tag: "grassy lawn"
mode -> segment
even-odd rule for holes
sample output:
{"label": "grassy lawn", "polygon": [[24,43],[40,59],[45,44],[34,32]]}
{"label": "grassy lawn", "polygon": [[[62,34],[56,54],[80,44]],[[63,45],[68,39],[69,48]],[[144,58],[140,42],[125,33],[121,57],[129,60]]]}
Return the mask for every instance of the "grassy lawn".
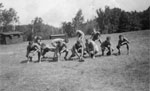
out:
{"label": "grassy lawn", "polygon": [[[78,60],[64,61],[62,56],[62,60],[57,62],[51,62],[45,61],[41,63],[28,63],[30,64],[25,63],[26,59],[25,55],[26,51],[27,42],[22,43],[18,44],[6,45],[0,45],[0,91],[148,91],[150,86],[149,82],[150,74],[149,76],[150,68],[150,30],[144,30],[146,31],[141,31],[122,33],[121,34],[125,35],[129,39],[130,43],[130,54],[126,56],[126,49],[124,46],[122,49],[122,55],[118,56],[113,55],[111,56],[96,57],[95,59],[87,58],[86,57],[85,62],[78,62]],[[114,49],[114,53],[117,53],[116,47],[118,40],[118,33],[114,34],[106,34],[101,36],[104,41],[107,36],[111,36],[112,45]],[[70,49],[75,42],[76,38],[71,38],[68,45]],[[51,40],[44,40],[43,42],[50,45]],[[52,57],[52,53],[49,53],[46,55]],[[101,54],[101,50],[100,52],[99,54]]]}

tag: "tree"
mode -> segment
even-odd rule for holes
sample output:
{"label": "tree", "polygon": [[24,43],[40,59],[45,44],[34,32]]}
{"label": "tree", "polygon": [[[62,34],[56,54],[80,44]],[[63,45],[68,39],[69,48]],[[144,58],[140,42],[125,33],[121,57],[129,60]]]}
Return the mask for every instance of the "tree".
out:
{"label": "tree", "polygon": [[62,24],[62,28],[65,33],[70,37],[73,37],[74,35],[73,27],[71,22],[63,22]]}
{"label": "tree", "polygon": [[42,32],[43,19],[40,17],[35,17],[35,19],[31,21],[32,25],[33,23],[32,32],[35,37],[36,34],[37,36],[39,32]]}
{"label": "tree", "polygon": [[137,12],[135,11],[133,11],[129,13],[129,21],[130,27],[130,31],[138,30],[141,29],[140,18]]}
{"label": "tree", "polygon": [[150,29],[150,7],[149,5],[148,9],[144,10],[144,11],[139,13],[140,20],[141,28],[142,29],[146,30],[144,29]]}
{"label": "tree", "polygon": [[96,12],[98,16],[96,19],[96,20],[101,31],[99,32],[103,32],[105,28],[104,25],[105,27],[105,22],[104,18],[105,16],[104,12],[101,8],[97,10],[96,11]]}
{"label": "tree", "polygon": [[[2,17],[3,15],[2,22],[5,29],[6,30],[8,29],[6,28],[10,25],[11,25],[15,26],[13,25],[19,21],[19,17],[17,16],[17,12],[12,8],[8,9],[10,10],[4,9],[2,12]],[[13,30],[16,28],[12,29]]]}
{"label": "tree", "polygon": [[2,28],[3,24],[3,17],[2,13],[3,9],[1,8],[3,8],[3,4],[1,2],[0,5],[0,30],[3,30],[3,26]]}
{"label": "tree", "polygon": [[119,24],[118,28],[119,28],[117,32],[122,32],[129,31],[130,27],[129,17],[129,13],[128,13],[124,11],[122,11],[119,18]]}
{"label": "tree", "polygon": [[82,14],[82,10],[80,9],[77,13],[75,17],[74,17],[72,22],[74,29],[75,32],[77,29],[81,29],[84,19],[83,15]]}

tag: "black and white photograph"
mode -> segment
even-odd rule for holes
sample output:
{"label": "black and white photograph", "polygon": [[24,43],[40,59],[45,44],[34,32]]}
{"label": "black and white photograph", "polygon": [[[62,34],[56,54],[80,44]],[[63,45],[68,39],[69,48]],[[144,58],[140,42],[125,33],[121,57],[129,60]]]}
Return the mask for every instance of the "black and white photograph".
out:
{"label": "black and white photograph", "polygon": [[150,91],[150,0],[0,0],[0,91]]}

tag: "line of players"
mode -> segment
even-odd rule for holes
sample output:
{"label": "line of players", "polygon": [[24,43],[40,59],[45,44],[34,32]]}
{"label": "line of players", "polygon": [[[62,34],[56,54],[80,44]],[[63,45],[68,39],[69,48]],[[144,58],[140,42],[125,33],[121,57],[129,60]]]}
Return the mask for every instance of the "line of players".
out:
{"label": "line of players", "polygon": [[[95,58],[95,57],[99,51],[99,49],[98,45],[94,42],[99,41],[101,50],[102,52],[102,56],[104,55],[105,51],[107,51],[106,55],[111,55],[113,51],[112,47],[111,46],[111,37],[108,36],[105,41],[102,42],[100,38],[101,38],[101,36],[100,32],[99,32],[94,29],[93,28],[93,32],[90,38],[89,39],[85,39],[85,35],[81,30],[77,30],[76,33],[77,39],[76,43],[72,46],[71,51],[71,55],[68,59],[67,57],[70,49],[68,49],[67,44],[70,41],[67,39],[63,39],[59,38],[53,39],[51,43],[52,47],[46,44],[41,42],[41,37],[39,36],[35,37],[34,40],[35,41],[29,41],[29,43],[27,47],[27,51],[26,56],[28,58],[28,62],[31,62],[34,55],[37,54],[38,56],[38,62],[42,62],[41,61],[42,56],[44,58],[46,53],[49,52],[54,52],[53,59],[54,60],[59,60],[60,57],[62,53],[65,53],[64,59],[66,60],[70,60],[74,57],[76,56],[80,59],[78,60],[83,60],[85,56],[85,55],[89,55],[91,58]],[[123,35],[119,35],[119,38],[118,43],[116,48],[118,49],[118,54],[120,55],[121,53],[121,49],[120,51],[121,46],[126,45],[127,50],[127,54],[129,54],[129,41]]]}

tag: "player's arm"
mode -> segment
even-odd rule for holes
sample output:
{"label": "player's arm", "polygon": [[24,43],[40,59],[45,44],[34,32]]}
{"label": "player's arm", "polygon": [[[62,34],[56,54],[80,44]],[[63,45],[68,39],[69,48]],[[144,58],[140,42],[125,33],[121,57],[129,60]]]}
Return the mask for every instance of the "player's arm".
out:
{"label": "player's arm", "polygon": [[51,44],[53,47],[57,47],[57,41],[52,41]]}
{"label": "player's arm", "polygon": [[122,42],[122,44],[129,43],[128,39],[125,37],[124,38],[124,39],[126,41]]}
{"label": "player's arm", "polygon": [[26,57],[28,57],[30,51],[29,50],[29,46],[27,46]]}
{"label": "player's arm", "polygon": [[93,34],[94,36],[93,32],[90,37],[90,39],[93,39]]}
{"label": "player's arm", "polygon": [[64,45],[62,50],[59,52],[62,53],[66,50],[67,50],[67,44],[66,43],[62,44]]}
{"label": "player's arm", "polygon": [[100,42],[101,45],[102,42],[100,38],[100,34],[98,37],[98,41]]}
{"label": "player's arm", "polygon": [[75,53],[78,57],[79,58],[80,58],[79,54],[76,48],[74,48],[75,52]]}

